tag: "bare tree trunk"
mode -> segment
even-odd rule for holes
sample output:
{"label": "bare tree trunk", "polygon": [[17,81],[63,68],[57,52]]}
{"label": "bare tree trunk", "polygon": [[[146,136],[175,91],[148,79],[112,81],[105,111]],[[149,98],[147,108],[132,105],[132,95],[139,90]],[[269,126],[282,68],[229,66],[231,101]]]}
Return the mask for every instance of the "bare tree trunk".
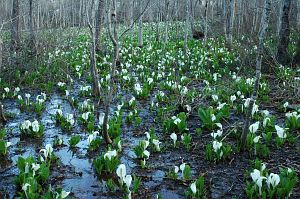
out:
{"label": "bare tree trunk", "polygon": [[164,42],[167,43],[168,41],[168,25],[169,21],[168,23],[169,17],[169,0],[165,0],[165,16],[166,14],[165,21],[165,35]]}
{"label": "bare tree trunk", "polygon": [[188,31],[189,27],[189,4],[187,0],[185,4],[185,10],[186,8],[185,13],[186,17],[185,26],[184,44],[184,50],[185,56],[187,56],[188,48],[188,39],[189,29]]}
{"label": "bare tree trunk", "polygon": [[33,28],[33,0],[29,0],[29,23],[30,37],[28,45],[29,49],[27,50],[29,50],[29,54],[33,56],[36,54],[36,43],[35,36]]}
{"label": "bare tree trunk", "polygon": [[[108,25],[109,35],[114,47],[114,51],[113,56],[111,69],[110,76],[111,74],[110,81],[108,92],[106,99],[105,108],[105,114],[103,124],[103,136],[107,144],[111,144],[112,142],[108,133],[108,128],[107,128],[109,112],[109,108],[113,95],[114,83],[114,79],[117,61],[119,58],[119,47],[117,29],[117,23],[116,4],[116,0],[112,0],[112,2],[113,6],[109,5],[110,9],[109,8],[110,12],[108,14]],[[111,28],[111,24],[113,24],[113,33],[111,29]]]}
{"label": "bare tree trunk", "polygon": [[261,19],[261,27],[259,35],[259,41],[257,50],[256,65],[256,78],[253,92],[252,94],[248,112],[247,113],[246,119],[241,137],[241,145],[240,145],[242,150],[244,149],[247,137],[249,125],[250,125],[251,116],[253,107],[258,95],[258,91],[260,82],[261,72],[261,67],[263,52],[264,45],[264,41],[266,34],[269,22],[271,6],[271,0],[265,0],[263,15]]}
{"label": "bare tree trunk", "polygon": [[235,0],[230,0],[228,1],[230,2],[226,1],[226,9],[225,26],[225,38],[226,44],[230,49],[232,45],[232,31],[234,22],[235,10]]}
{"label": "bare tree trunk", "polygon": [[205,26],[204,37],[205,43],[207,41],[208,29],[208,0],[206,0],[205,3],[205,13],[204,11],[205,19]]}
{"label": "bare tree trunk", "polygon": [[3,44],[1,36],[0,37],[0,75],[2,73],[2,69],[3,55]]}
{"label": "bare tree trunk", "polygon": [[[89,16],[87,13],[87,18],[91,35],[92,39],[91,51],[90,60],[90,67],[91,73],[93,80],[93,94],[95,97],[99,97],[100,95],[99,77],[97,68],[96,63],[96,45],[95,26],[95,21],[99,19],[96,19],[96,13],[95,15],[96,10],[98,7],[98,0],[94,0],[94,2],[92,6],[92,22],[91,24],[89,20]],[[95,5],[95,10],[93,7],[93,5]]]}
{"label": "bare tree trunk", "polygon": [[96,17],[96,27],[95,38],[96,48],[96,52],[100,52],[101,48],[101,44],[100,44],[102,29],[103,23],[104,7],[104,0],[99,0],[97,12]]}
{"label": "bare tree trunk", "polygon": [[[139,47],[143,47],[143,16],[144,15],[140,16],[138,26],[139,26],[138,37],[138,45]],[[140,0],[139,3],[139,9],[141,15],[142,12],[143,0]]]}
{"label": "bare tree trunk", "polygon": [[12,18],[11,21],[12,21],[11,28],[11,49],[13,56],[11,56],[15,59],[13,61],[17,66],[19,65],[18,60],[20,49],[20,34],[19,27],[20,23],[19,16],[20,13],[19,0],[13,0]]}
{"label": "bare tree trunk", "polygon": [[300,32],[300,1],[297,1],[297,27],[299,34]]}
{"label": "bare tree trunk", "polygon": [[285,64],[289,61],[287,49],[289,42],[290,27],[289,26],[289,14],[291,6],[291,0],[283,0],[282,14],[281,18],[281,22],[279,34],[279,41],[277,49],[277,58],[280,64]]}

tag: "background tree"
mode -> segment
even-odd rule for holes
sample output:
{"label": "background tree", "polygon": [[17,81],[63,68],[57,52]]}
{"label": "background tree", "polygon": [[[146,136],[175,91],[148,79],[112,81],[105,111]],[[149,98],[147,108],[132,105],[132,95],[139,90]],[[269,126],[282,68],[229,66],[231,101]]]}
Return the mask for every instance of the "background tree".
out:
{"label": "background tree", "polygon": [[92,9],[92,18],[91,16],[92,24],[90,21],[89,16],[87,13],[89,28],[91,37],[92,43],[91,41],[90,60],[90,70],[93,81],[92,87],[93,89],[93,94],[95,97],[99,97],[100,95],[99,76],[97,68],[96,57],[96,31],[95,24],[98,19],[97,17],[96,19],[96,10],[98,7],[99,0],[94,0],[94,2],[91,7],[95,9]]}
{"label": "background tree", "polygon": [[19,29],[20,21],[20,9],[19,0],[13,0],[12,11],[11,22],[12,20],[11,27],[11,46],[12,60],[14,64],[19,65],[18,60],[19,55],[20,51],[20,27]]}
{"label": "background tree", "polygon": [[102,30],[103,27],[104,13],[105,4],[104,0],[99,0],[98,5],[98,7],[96,15],[96,25],[95,36],[96,52],[100,52],[101,46],[100,42],[101,38]]}
{"label": "background tree", "polygon": [[287,49],[289,42],[290,29],[289,24],[289,16],[291,5],[291,0],[282,0],[283,2],[280,27],[279,36],[279,40],[277,50],[277,58],[280,64],[285,64],[288,62],[289,58],[288,59],[289,56],[287,50]]}
{"label": "background tree", "polygon": [[249,109],[247,113],[246,119],[241,137],[241,148],[243,149],[245,146],[246,141],[249,129],[250,123],[252,116],[252,110],[258,96],[258,91],[260,83],[261,71],[261,67],[263,54],[264,42],[266,35],[269,22],[271,7],[271,0],[265,0],[264,10],[263,15],[261,19],[261,26],[259,34],[259,41],[257,49],[256,64],[256,72],[254,88],[249,106]]}

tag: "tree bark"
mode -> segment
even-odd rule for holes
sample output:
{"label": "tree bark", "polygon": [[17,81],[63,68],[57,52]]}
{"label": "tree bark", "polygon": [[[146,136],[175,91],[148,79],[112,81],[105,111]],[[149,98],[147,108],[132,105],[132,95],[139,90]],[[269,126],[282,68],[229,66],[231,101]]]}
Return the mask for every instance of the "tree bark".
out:
{"label": "tree bark", "polygon": [[269,22],[271,6],[271,0],[265,0],[263,15],[261,19],[261,26],[259,36],[259,41],[257,50],[256,65],[256,78],[253,92],[252,94],[248,112],[247,113],[246,119],[241,137],[241,150],[244,150],[245,145],[249,129],[250,122],[251,118],[252,115],[251,115],[253,107],[258,95],[258,91],[260,82],[261,72],[261,66],[263,53],[264,43],[264,39],[265,39],[268,26]]}
{"label": "tree bark", "polygon": [[187,0],[185,4],[185,10],[186,8],[185,13],[186,17],[185,21],[186,19],[185,24],[185,28],[184,43],[184,53],[187,58],[188,48],[188,42],[189,26],[189,4]]}
{"label": "tree bark", "polygon": [[225,38],[226,44],[230,49],[232,45],[232,31],[234,22],[235,10],[235,0],[230,0],[225,2],[226,4],[225,25],[224,24],[225,30]]}
{"label": "tree bark", "polygon": [[[140,16],[138,25],[139,29],[138,34],[138,45],[139,47],[143,47],[143,16],[144,15]],[[143,3],[142,4],[143,0],[140,0],[139,3],[139,10],[141,15],[142,11],[142,7]]]}
{"label": "tree bark", "polygon": [[289,14],[291,6],[291,0],[283,0],[283,3],[281,21],[279,35],[279,40],[277,50],[277,59],[279,63],[283,64],[287,64],[289,60],[289,56],[287,50],[289,42],[290,27],[289,26]]}
{"label": "tree bark", "polygon": [[90,67],[91,73],[93,80],[93,94],[95,97],[99,97],[100,95],[99,77],[97,68],[96,63],[96,44],[95,27],[96,15],[95,13],[98,6],[97,6],[99,2],[97,1],[99,0],[94,0],[95,9],[94,10],[92,5],[92,23],[90,23],[88,14],[87,17],[87,18],[89,25],[90,32],[92,40],[91,48],[90,61]]}
{"label": "tree bark", "polygon": [[[110,105],[113,95],[114,83],[114,79],[117,61],[119,58],[119,45],[118,41],[117,24],[116,2],[116,1],[117,0],[112,0],[112,7],[110,2],[109,8],[110,6],[110,11],[108,14],[108,25],[109,35],[114,47],[112,63],[110,74],[110,82],[108,90],[108,93],[106,97],[105,108],[105,112],[103,124],[103,136],[107,144],[111,144],[112,142],[108,133],[108,127],[107,129],[108,123],[109,109]],[[113,30],[111,30],[111,24],[113,24]]]}
{"label": "tree bark", "polygon": [[3,57],[3,44],[1,36],[0,37],[0,75],[2,73],[2,69]]}
{"label": "tree bark", "polygon": [[30,36],[28,46],[29,54],[33,56],[36,54],[36,45],[35,34],[33,28],[33,0],[29,0],[29,26]]}
{"label": "tree bark", "polygon": [[11,21],[12,21],[11,26],[11,50],[13,59],[13,63],[17,65],[18,67],[18,60],[20,48],[20,33],[19,28],[20,24],[19,15],[20,13],[19,0],[13,0],[12,16]]}
{"label": "tree bark", "polygon": [[104,0],[99,0],[98,5],[98,7],[96,17],[96,25],[95,36],[96,52],[100,52],[101,50],[101,45],[100,43],[103,23],[104,6]]}

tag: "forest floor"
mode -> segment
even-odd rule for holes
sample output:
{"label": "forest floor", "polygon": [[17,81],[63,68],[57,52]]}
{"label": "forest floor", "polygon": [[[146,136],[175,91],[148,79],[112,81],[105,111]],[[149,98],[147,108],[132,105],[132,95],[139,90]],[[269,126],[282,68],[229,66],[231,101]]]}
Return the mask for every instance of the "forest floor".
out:
{"label": "forest floor", "polygon": [[[130,57],[131,46],[127,42],[122,50],[121,66],[118,70],[113,102],[110,107],[110,120],[120,124],[120,129],[116,128],[117,136],[111,135],[115,140],[121,140],[122,149],[117,156],[120,163],[125,164],[127,173],[137,176],[141,183],[139,188],[132,194],[133,198],[176,198],[185,198],[190,191],[190,185],[201,175],[205,180],[205,194],[207,198],[246,198],[246,182],[252,182],[249,174],[253,169],[253,160],[259,159],[266,164],[269,173],[280,173],[280,168],[292,168],[298,177],[300,176],[300,119],[297,127],[287,131],[288,136],[283,143],[278,143],[275,125],[286,127],[287,123],[286,113],[299,111],[299,69],[282,68],[288,75],[279,70],[274,79],[263,75],[263,82],[267,88],[260,91],[262,94],[258,101],[259,108],[254,114],[252,123],[260,120],[260,126],[255,135],[261,135],[260,144],[265,148],[255,154],[253,142],[249,141],[245,151],[241,151],[238,142],[245,118],[245,101],[251,94],[253,85],[249,79],[255,74],[246,74],[236,69],[238,61],[236,54],[225,50],[219,42],[213,40],[206,46],[199,45],[199,41],[190,41],[191,54],[187,62],[184,57],[182,50],[175,47],[182,45],[171,43],[166,49],[150,42],[142,49],[135,47]],[[19,157],[33,157],[40,163],[41,149],[51,142],[54,155],[60,159],[51,163],[49,176],[45,182],[41,183],[42,189],[37,192],[41,195],[47,192],[49,184],[55,189],[59,187],[70,192],[70,198],[123,198],[126,192],[118,184],[118,176],[113,172],[98,176],[93,163],[94,159],[109,150],[103,140],[94,150],[90,150],[88,138],[92,131],[100,130],[98,117],[103,111],[103,102],[97,105],[98,99],[92,98],[90,90],[83,94],[80,90],[91,83],[88,73],[88,46],[85,39],[80,38],[69,53],[63,53],[63,49],[48,59],[70,61],[71,72],[67,74],[74,79],[58,76],[60,80],[68,85],[62,89],[55,82],[51,92],[41,89],[32,88],[20,85],[21,89],[16,95],[11,94],[1,101],[9,118],[5,125],[6,133],[5,140],[11,142],[8,154],[0,160],[0,198],[13,198],[23,193],[20,185],[15,183],[16,176],[21,175],[17,163]],[[31,120],[36,119],[45,126],[42,137],[23,136],[19,127],[27,119]],[[86,99],[91,99],[95,107],[90,113],[94,115],[93,122],[93,130],[89,131],[87,125],[81,123],[79,119],[84,112],[80,107]],[[220,157],[219,150],[209,160],[207,148],[215,140],[232,147],[227,157]],[[63,114],[72,113],[76,122],[69,131],[64,130],[55,119],[58,109],[62,110]],[[199,115],[199,108],[208,109],[211,107],[218,121],[210,121],[214,127],[210,129]],[[150,142],[150,157],[138,158],[134,148],[147,138]],[[105,78],[108,73],[109,57],[99,58],[100,76],[102,89],[105,93]],[[46,92],[47,97],[40,115],[32,109],[34,100],[42,92]],[[183,163],[189,164],[192,174],[185,180],[179,169],[176,179],[172,174],[175,166],[179,166]],[[22,109],[17,94],[24,98],[27,93],[31,93],[29,109]],[[182,129],[172,123],[172,116],[178,117],[179,112],[184,112],[185,118],[180,121],[186,128]],[[219,113],[217,107],[224,102],[230,114],[218,117]],[[222,123],[222,135],[215,139],[210,134],[218,130],[214,123]],[[80,135],[80,140],[75,147],[70,148],[69,139],[75,135]],[[293,190],[290,198],[300,198],[300,188],[299,183]],[[181,136],[185,133],[191,136],[191,141],[184,145]],[[177,146],[173,148],[173,140],[169,137],[174,132],[178,135]],[[268,129],[262,125],[266,117],[272,118]],[[117,191],[112,191],[107,181],[113,179]],[[160,151],[155,150],[154,138],[160,141]],[[269,143],[264,136],[271,131],[271,140]],[[138,94],[137,83],[142,85],[142,94]],[[38,75],[28,80],[29,84],[38,79]],[[79,106],[69,103],[73,97]],[[140,161],[146,159],[146,167],[141,166]],[[151,132],[151,140],[146,137],[145,132]],[[63,144],[53,144],[59,139],[63,140]],[[287,100],[289,104],[286,111],[283,105]],[[181,108],[186,106],[191,107],[191,112]],[[2,82],[0,89],[10,85]],[[135,105],[128,104],[133,96]],[[269,110],[269,115],[263,115],[263,110]],[[59,65],[60,61],[52,61],[53,65]],[[173,70],[174,65],[182,69]],[[122,109],[118,109],[119,104],[123,104]],[[67,97],[64,90],[69,90]],[[75,69],[80,64],[80,70]],[[242,80],[236,82],[237,77]],[[234,95],[236,99],[230,97]]]}

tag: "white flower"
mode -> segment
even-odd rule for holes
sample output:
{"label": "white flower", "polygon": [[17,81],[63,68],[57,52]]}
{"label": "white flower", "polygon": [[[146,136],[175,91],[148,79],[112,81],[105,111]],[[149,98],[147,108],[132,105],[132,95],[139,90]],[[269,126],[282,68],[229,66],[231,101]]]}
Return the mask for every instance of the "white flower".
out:
{"label": "white flower", "polygon": [[51,156],[51,155],[53,151],[52,145],[50,144],[46,144],[46,147],[45,147],[49,155]]}
{"label": "white flower", "polygon": [[186,164],[187,163],[182,163],[179,168],[181,168],[179,169],[183,172],[185,168]]}
{"label": "white flower", "polygon": [[252,117],[258,110],[258,105],[254,104],[253,103],[252,113],[251,111]]}
{"label": "white flower", "polygon": [[223,132],[222,130],[217,130],[217,132],[212,132],[211,135],[214,139],[217,137],[221,137]]}
{"label": "white flower", "polygon": [[72,126],[73,126],[75,122],[73,114],[67,114],[66,119],[68,123]]}
{"label": "white flower", "polygon": [[99,118],[99,125],[102,126],[104,121],[104,118],[105,114],[104,113],[100,113]]}
{"label": "white flower", "polygon": [[211,120],[213,123],[216,119],[216,116],[213,114],[211,114]]}
{"label": "white flower", "polygon": [[196,182],[193,182],[190,186],[190,188],[194,195],[196,194],[197,190],[196,186]]}
{"label": "white flower", "polygon": [[67,98],[68,97],[70,93],[69,92],[68,90],[65,90],[65,94]]}
{"label": "white flower", "polygon": [[153,139],[153,141],[152,141],[155,146],[156,150],[159,151],[160,151],[160,146],[159,146],[161,142],[159,140]]}
{"label": "white flower", "polygon": [[173,141],[174,147],[176,145],[177,137],[178,136],[174,133],[173,132],[170,136],[170,137]]}
{"label": "white flower", "polygon": [[138,83],[137,82],[134,86],[134,88],[137,94],[140,94],[142,91],[141,85]]}
{"label": "white flower", "polygon": [[255,169],[254,169],[252,173],[250,175],[252,179],[259,188],[259,192],[260,196],[261,194],[262,183],[263,179],[266,179],[266,177],[261,176],[261,174],[259,170]]}
{"label": "white flower", "polygon": [[10,147],[12,143],[10,142],[6,142],[5,145],[6,148]]}
{"label": "white flower", "polygon": [[88,120],[89,116],[91,113],[92,112],[87,112],[82,114],[82,119],[86,121]]}
{"label": "white flower", "polygon": [[39,127],[40,129],[38,121],[34,120],[36,121],[32,122],[31,126],[32,124],[32,128],[33,132],[37,132],[35,133],[39,132]]}
{"label": "white flower", "polygon": [[147,140],[151,140],[149,139],[151,138],[149,132],[145,132],[145,134],[147,138]]}
{"label": "white flower", "polygon": [[215,152],[216,154],[217,152],[222,146],[222,142],[214,141],[213,142],[213,148]]}
{"label": "white flower", "polygon": [[261,165],[261,171],[264,171],[266,169],[266,165],[267,164],[263,163]]}
{"label": "white flower", "polygon": [[249,107],[251,99],[252,98],[247,98],[246,100],[245,98],[244,106],[245,108]]}
{"label": "white flower", "polygon": [[174,124],[177,125],[181,122],[181,119],[177,118],[174,120]]}
{"label": "white flower", "polygon": [[286,101],[283,105],[284,109],[286,109],[288,107],[289,103],[287,102]]}
{"label": "white flower", "polygon": [[236,100],[236,96],[235,95],[231,95],[233,96],[230,96],[230,100],[232,103]]}
{"label": "white flower", "polygon": [[148,150],[144,150],[143,152],[143,156],[144,154],[148,160],[148,157],[149,159],[150,153]]}
{"label": "white flower", "polygon": [[275,125],[276,132],[279,138],[283,139],[287,137],[287,134],[285,133],[285,129],[277,125]]}
{"label": "white flower", "polygon": [[280,179],[279,175],[272,173],[268,176],[267,180],[267,184],[270,189],[270,186],[271,184],[274,189],[279,183],[280,181]]}
{"label": "white flower", "polygon": [[20,93],[20,88],[18,87],[17,86],[14,90],[14,95],[15,97],[18,93],[19,91]]}
{"label": "white flower", "polygon": [[260,122],[258,121],[254,123],[249,126],[249,129],[250,133],[256,133],[259,127]]}
{"label": "white flower", "polygon": [[127,176],[123,179],[125,184],[126,184],[127,189],[129,190],[130,187],[132,182],[132,176],[130,175],[125,175]]}
{"label": "white flower", "polygon": [[174,173],[177,174],[179,170],[179,167],[178,166],[174,166]]}
{"label": "white flower", "polygon": [[153,78],[148,78],[147,81],[150,85],[151,84],[153,83]]}
{"label": "white flower", "polygon": [[26,93],[25,96],[28,100],[31,96],[30,94]]}
{"label": "white flower", "polygon": [[23,96],[19,95],[17,97],[19,101],[20,99],[20,101],[24,99],[21,97]]}
{"label": "white flower", "polygon": [[121,140],[119,140],[117,146],[118,146],[118,150],[119,152],[122,151],[122,147]]}
{"label": "white flower", "polygon": [[132,105],[135,101],[135,97],[132,97],[129,101],[129,106],[133,106]]}
{"label": "white flower", "polygon": [[269,124],[267,123],[271,121],[269,117],[265,117],[267,118],[264,118],[263,123],[263,127],[266,127],[267,124]]}
{"label": "white flower", "polygon": [[22,123],[21,128],[23,130],[28,130],[30,127],[31,126],[31,122],[28,120],[26,120]]}
{"label": "white flower", "polygon": [[31,187],[31,185],[27,183],[22,185],[22,189],[25,193],[30,185]]}
{"label": "white flower", "polygon": [[267,110],[263,110],[262,113],[265,117],[269,116],[270,114],[271,113]]}
{"label": "white flower", "polygon": [[38,164],[32,163],[32,168],[35,172],[36,171],[40,168],[40,164]]}
{"label": "white flower", "polygon": [[218,101],[218,97],[219,96],[215,95],[210,96],[212,97],[213,101],[216,101],[214,102]]}
{"label": "white flower", "polygon": [[124,164],[120,164],[117,169],[116,172],[116,173],[120,179],[121,181],[122,183],[126,175],[126,166]]}
{"label": "white flower", "polygon": [[88,136],[88,143],[91,144],[91,143],[95,138],[96,137],[92,134]]}
{"label": "white flower", "polygon": [[7,94],[10,90],[8,87],[5,87],[4,90]]}
{"label": "white flower", "polygon": [[62,190],[61,194],[61,198],[63,199],[67,197],[70,193],[71,192],[67,192],[63,190]]}
{"label": "white flower", "polygon": [[112,150],[114,151],[107,151],[104,156],[105,160],[107,157],[110,161],[112,159],[110,158],[117,156],[117,154],[116,150]]}
{"label": "white flower", "polygon": [[221,110],[226,104],[227,103],[219,103],[218,108],[217,106],[217,110]]}
{"label": "white flower", "polygon": [[62,110],[61,109],[57,109],[56,114],[59,114],[57,115],[62,116]]}
{"label": "white flower", "polygon": [[258,143],[258,142],[261,137],[262,136],[256,136],[253,140],[253,141],[255,144]]}

